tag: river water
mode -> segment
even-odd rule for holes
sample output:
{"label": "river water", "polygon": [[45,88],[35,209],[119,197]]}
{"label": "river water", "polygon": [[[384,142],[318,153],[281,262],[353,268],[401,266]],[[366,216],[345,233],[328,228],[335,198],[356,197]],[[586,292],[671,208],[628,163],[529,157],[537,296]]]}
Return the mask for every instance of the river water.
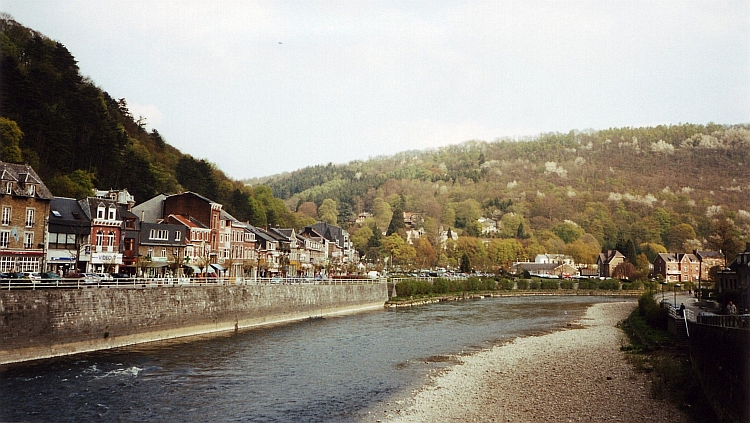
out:
{"label": "river water", "polygon": [[311,320],[287,325],[240,331],[235,333],[148,344],[0,368],[0,421],[49,422],[94,421],[150,421],[334,422],[371,421],[384,402],[410,397],[410,392],[427,382],[430,371],[452,364],[451,355],[471,353],[521,336],[548,332],[578,318],[591,303],[620,300],[601,297],[507,297],[450,302]]}

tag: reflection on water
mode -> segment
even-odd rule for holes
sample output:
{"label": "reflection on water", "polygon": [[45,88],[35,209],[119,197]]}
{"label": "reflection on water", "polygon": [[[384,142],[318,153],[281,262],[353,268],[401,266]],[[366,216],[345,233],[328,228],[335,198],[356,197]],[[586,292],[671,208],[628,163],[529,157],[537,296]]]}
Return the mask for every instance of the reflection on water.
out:
{"label": "reflection on water", "polygon": [[392,309],[339,317],[311,320],[292,324],[178,341],[162,342],[76,356],[10,366],[0,369],[0,421],[237,421],[260,422],[316,421],[361,421],[369,408],[423,384],[429,369],[452,365],[451,355],[468,353],[510,340],[518,336],[555,330],[580,316],[589,304],[610,299],[586,297],[511,297],[441,303],[403,309]]}

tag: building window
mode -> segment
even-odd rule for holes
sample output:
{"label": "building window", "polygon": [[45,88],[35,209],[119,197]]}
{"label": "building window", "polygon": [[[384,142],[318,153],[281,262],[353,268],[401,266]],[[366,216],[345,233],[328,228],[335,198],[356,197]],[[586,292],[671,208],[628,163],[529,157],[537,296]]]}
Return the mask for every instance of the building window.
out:
{"label": "building window", "polygon": [[24,244],[23,248],[26,249],[33,249],[34,241],[34,233],[32,232],[25,232],[24,237]]}
{"label": "building window", "polygon": [[110,206],[108,209],[108,220],[115,220],[116,213],[115,212],[116,210],[114,206]]}
{"label": "building window", "polygon": [[10,231],[0,231],[0,248],[8,248],[9,244],[10,236]]}
{"label": "building window", "polygon": [[14,257],[13,257],[3,256],[5,257],[0,257],[0,271],[3,272],[9,272],[13,271],[15,266],[15,262]]}
{"label": "building window", "polygon": [[161,253],[161,257],[167,257],[167,250],[166,248],[162,248]]}
{"label": "building window", "polygon": [[105,211],[105,206],[102,204],[100,204],[97,208],[97,219],[104,219]]}
{"label": "building window", "polygon": [[35,185],[31,184],[33,185],[29,185],[27,189],[27,192],[29,196],[34,196],[35,194]]}
{"label": "building window", "polygon": [[7,206],[3,206],[2,209],[2,220],[1,224],[5,226],[10,225],[11,221],[11,211],[12,211],[11,207]]}
{"label": "building window", "polygon": [[13,189],[13,182],[9,181],[7,181],[5,186],[6,190],[5,189],[6,194],[11,194]]}
{"label": "building window", "polygon": [[33,227],[35,222],[35,211],[33,208],[29,208],[27,209],[26,210],[26,224],[25,222],[26,227]]}
{"label": "building window", "polygon": [[176,231],[175,234],[175,241],[181,241],[181,233],[180,231]]}
{"label": "building window", "polygon": [[96,245],[98,246],[102,246],[103,244],[103,232],[101,231],[97,231],[96,236]]}
{"label": "building window", "polygon": [[153,248],[151,247],[148,248],[147,258],[151,258],[155,257],[153,255]]}
{"label": "building window", "polygon": [[114,242],[115,236],[115,235],[113,231],[111,231],[107,234],[108,242],[108,246],[114,246],[115,244],[115,240]]}

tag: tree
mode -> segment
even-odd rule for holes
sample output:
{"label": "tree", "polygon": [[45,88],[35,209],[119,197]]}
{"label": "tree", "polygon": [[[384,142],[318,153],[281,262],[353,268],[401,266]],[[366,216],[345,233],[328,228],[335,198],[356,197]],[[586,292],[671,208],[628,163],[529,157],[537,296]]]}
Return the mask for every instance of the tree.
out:
{"label": "tree", "polygon": [[364,256],[366,253],[369,241],[374,236],[373,230],[368,226],[364,226],[356,230],[351,236],[351,240],[356,250],[360,252],[360,254]]}
{"label": "tree", "polygon": [[416,257],[416,250],[412,246],[408,244],[397,234],[393,234],[382,239],[382,248],[385,255],[391,256],[396,263],[406,263],[412,260]]}
{"label": "tree", "polygon": [[318,209],[318,218],[322,221],[334,225],[336,225],[338,221],[338,212],[337,208],[336,203],[333,199],[326,198],[322,203]]}
{"label": "tree", "polygon": [[380,197],[376,197],[373,201],[373,217],[376,223],[378,230],[382,232],[387,229],[390,222],[392,218],[393,214],[390,204],[389,204]]}
{"label": "tree", "polygon": [[688,240],[695,239],[696,237],[695,231],[691,225],[684,223],[682,223],[677,225],[671,226],[667,233],[666,242],[667,240],[667,248],[673,251],[681,251],[684,243]]}
{"label": "tree", "polygon": [[636,273],[635,265],[629,262],[622,262],[616,266],[612,273],[612,277],[620,279],[633,279]]}
{"label": "tree", "polygon": [[471,264],[469,256],[470,255],[466,252],[462,254],[460,262],[460,271],[463,273],[470,273],[471,271]]}
{"label": "tree", "polygon": [[298,208],[298,212],[306,216],[316,219],[318,218],[318,212],[317,205],[313,202],[308,201],[302,203]]}
{"label": "tree", "polygon": [[423,268],[426,267],[431,267],[435,265],[437,261],[437,253],[435,249],[428,239],[421,237],[414,241],[414,246],[416,253],[416,258],[418,261],[418,265]]}
{"label": "tree", "polygon": [[585,232],[583,229],[573,222],[569,221],[565,221],[557,224],[552,228],[552,232],[554,233],[567,244],[575,241],[581,237]]}
{"label": "tree", "polygon": [[20,147],[20,143],[23,137],[23,133],[15,121],[8,119],[4,117],[0,117],[0,160],[12,163],[22,163],[23,161],[22,155]]}
{"label": "tree", "polygon": [[401,205],[401,201],[398,201],[392,209],[393,211],[391,219],[386,232],[387,235],[391,235],[397,233],[405,228],[404,220],[404,214],[403,209]]}
{"label": "tree", "polygon": [[711,234],[709,235],[707,244],[711,249],[724,252],[727,262],[730,263],[740,251],[741,247],[741,244],[738,239],[739,237],[739,232],[734,223],[731,219],[727,218],[723,219],[718,219],[713,222]]}

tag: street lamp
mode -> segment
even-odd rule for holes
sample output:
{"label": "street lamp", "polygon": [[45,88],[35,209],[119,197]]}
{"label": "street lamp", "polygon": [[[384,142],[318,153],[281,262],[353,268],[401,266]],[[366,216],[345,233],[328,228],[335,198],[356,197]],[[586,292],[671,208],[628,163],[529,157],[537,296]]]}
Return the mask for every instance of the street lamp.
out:
{"label": "street lamp", "polygon": [[673,288],[674,296],[674,308],[677,308],[676,301],[676,291],[678,287],[679,289],[681,285],[678,283],[674,285],[674,290]]}

